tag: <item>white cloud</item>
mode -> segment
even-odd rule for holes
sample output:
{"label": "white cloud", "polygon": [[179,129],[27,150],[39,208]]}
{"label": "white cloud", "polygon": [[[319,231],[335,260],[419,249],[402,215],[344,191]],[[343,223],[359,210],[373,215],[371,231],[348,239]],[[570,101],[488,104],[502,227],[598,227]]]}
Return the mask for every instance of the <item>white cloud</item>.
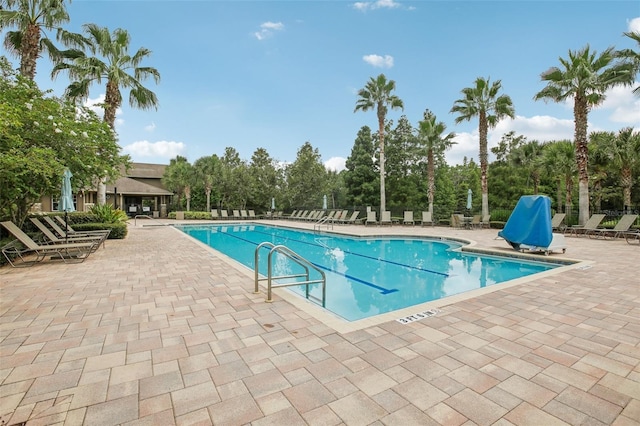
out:
{"label": "white cloud", "polygon": [[[618,86],[614,87],[605,93],[606,97],[605,101],[596,109],[601,110],[612,110],[611,114],[609,118],[612,122],[632,125],[640,123],[640,98],[636,96],[632,93],[633,87],[638,87],[640,82],[636,82],[631,86]],[[640,23],[640,18],[637,19]]]}
{"label": "white cloud", "polygon": [[[100,94],[96,99],[89,98],[85,101],[84,106],[90,109],[100,116],[104,116],[104,109],[102,106],[105,101],[105,94]],[[116,111],[116,116],[121,115],[123,110],[119,107]]]}
{"label": "white cloud", "polygon": [[640,32],[640,17],[636,17],[636,18],[631,19],[628,24],[628,28],[629,32]]}
{"label": "white cloud", "polygon": [[[518,116],[514,119],[504,119],[499,122],[496,127],[490,130],[488,136],[489,162],[495,159],[490,149],[495,147],[506,133],[514,131],[516,135],[524,135],[529,141],[536,140],[543,142],[554,140],[573,140],[574,130],[574,124],[572,119],[561,119],[549,116],[535,116],[531,117]],[[446,159],[449,164],[462,164],[465,155],[469,161],[472,157],[479,165],[479,136],[477,130],[471,133],[465,132],[457,133],[453,141],[458,143],[445,153]]]}
{"label": "white cloud", "polygon": [[336,172],[340,172],[340,171],[345,169],[346,168],[345,163],[346,163],[346,159],[342,157],[332,157],[324,163],[325,168]]}
{"label": "white cloud", "polygon": [[275,23],[268,21],[260,25],[260,30],[254,33],[254,36],[259,40],[263,40],[272,36],[276,31],[280,31],[284,30],[284,25],[280,22]]}
{"label": "white cloud", "polygon": [[375,67],[385,68],[389,68],[393,67],[394,63],[394,58],[389,55],[382,56],[374,54],[370,54],[372,55],[367,55],[363,56],[363,60],[369,64]]}
{"label": "white cloud", "polygon": [[144,130],[149,132],[153,132],[155,130],[156,126],[154,122],[152,122],[152,123],[146,126],[145,126]]}
{"label": "white cloud", "polygon": [[357,2],[353,4],[353,8],[357,10],[363,11],[379,9],[385,8],[388,9],[400,8],[401,4],[392,0],[379,0],[371,2]]}
{"label": "white cloud", "polygon": [[186,151],[186,146],[183,142],[167,141],[150,142],[145,140],[143,141],[137,141],[129,145],[123,146],[123,153],[129,154],[133,157],[160,157],[170,159],[175,157],[178,155],[184,155]]}

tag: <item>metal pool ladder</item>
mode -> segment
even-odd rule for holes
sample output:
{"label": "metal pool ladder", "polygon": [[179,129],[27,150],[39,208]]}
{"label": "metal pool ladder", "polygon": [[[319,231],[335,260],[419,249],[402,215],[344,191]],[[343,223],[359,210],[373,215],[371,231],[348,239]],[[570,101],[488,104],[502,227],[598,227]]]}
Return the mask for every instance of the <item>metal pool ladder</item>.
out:
{"label": "metal pool ladder", "polygon": [[[254,278],[255,286],[254,293],[259,293],[259,281],[267,281],[267,302],[272,302],[272,288],[303,285],[306,285],[306,298],[310,299],[309,284],[322,284],[322,296],[320,302],[322,307],[325,307],[326,293],[326,277],[324,272],[319,268],[284,245],[275,245],[269,242],[263,242],[256,247],[254,255]],[[272,265],[272,258],[275,253],[280,253],[292,261],[303,267],[305,271],[304,273],[279,276],[273,276]],[[267,278],[259,278],[259,252],[262,247],[270,248],[268,256],[268,261]],[[274,283],[275,280],[301,278],[304,277],[305,281],[299,281],[284,283]],[[320,279],[310,279],[310,273],[311,269],[317,271],[321,277]]]}

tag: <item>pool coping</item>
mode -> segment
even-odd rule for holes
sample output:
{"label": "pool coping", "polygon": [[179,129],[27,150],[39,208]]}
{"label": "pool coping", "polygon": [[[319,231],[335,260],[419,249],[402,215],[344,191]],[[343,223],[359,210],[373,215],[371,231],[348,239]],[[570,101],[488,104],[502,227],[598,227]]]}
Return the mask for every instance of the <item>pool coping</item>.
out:
{"label": "pool coping", "polygon": [[[534,281],[542,278],[546,278],[575,269],[589,269],[594,261],[566,258],[557,259],[546,256],[543,261],[549,263],[562,263],[563,265],[556,268],[482,288],[472,290],[385,313],[354,321],[349,321],[312,302],[307,300],[284,288],[272,288],[273,294],[302,310],[327,326],[341,333],[353,332],[392,321],[402,322],[402,319],[427,311],[437,312],[446,310],[446,306],[470,299]],[[502,257],[510,257],[541,262],[539,254],[515,252],[511,253],[491,249],[475,247],[478,243],[471,239],[423,235],[410,237],[418,239],[446,240],[467,243],[459,250]],[[213,255],[224,261],[236,270],[250,278],[254,283],[254,271],[246,266],[180,230],[176,226],[184,226],[221,225],[217,222],[201,222],[196,224],[181,223],[170,226],[175,231],[199,245]],[[360,238],[385,238],[394,237],[407,239],[409,235],[397,234],[375,234],[359,235],[344,231],[335,233]],[[255,221],[243,222],[228,222],[223,225],[246,226],[250,224],[260,224],[306,231],[310,229],[291,226],[277,225]],[[427,321],[430,316],[425,315],[422,321]],[[260,284],[261,288],[266,292],[265,284]],[[246,290],[253,293],[253,287]]]}

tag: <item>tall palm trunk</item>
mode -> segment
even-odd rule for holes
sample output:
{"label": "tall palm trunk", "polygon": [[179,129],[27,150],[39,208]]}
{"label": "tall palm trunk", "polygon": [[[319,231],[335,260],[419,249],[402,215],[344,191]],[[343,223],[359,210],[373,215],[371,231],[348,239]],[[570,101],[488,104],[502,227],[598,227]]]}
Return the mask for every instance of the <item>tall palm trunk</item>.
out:
{"label": "tall palm trunk", "polygon": [[40,27],[36,25],[31,24],[27,26],[22,43],[20,70],[20,74],[29,79],[34,80],[36,72],[36,63],[39,53],[40,35],[41,37]]}
{"label": "tall palm trunk", "polygon": [[[117,84],[108,80],[106,90],[104,112],[103,121],[107,123],[115,133],[115,118],[117,109],[121,103],[121,96],[119,92]],[[97,189],[97,204],[102,205],[106,203],[106,177],[103,176],[99,178]]]}
{"label": "tall palm trunk", "polygon": [[428,189],[427,191],[429,207],[428,209],[431,214],[433,219],[433,207],[435,187],[435,169],[434,160],[433,149],[429,148],[427,155],[428,162],[427,166],[428,178]]}
{"label": "tall palm trunk", "polygon": [[382,212],[386,211],[386,200],[385,177],[385,155],[384,132],[384,113],[381,114],[381,109],[379,106],[378,110],[379,130],[379,140],[380,152],[379,156],[380,160],[380,216],[382,216]]}
{"label": "tall palm trunk", "polygon": [[481,179],[482,201],[482,214],[484,218],[489,215],[488,200],[488,182],[487,178],[488,160],[487,144],[488,130],[487,116],[485,111],[479,111],[479,146],[480,148],[479,153],[480,159]]}
{"label": "tall palm trunk", "polygon": [[579,185],[579,224],[582,225],[589,219],[589,196],[588,157],[587,132],[588,122],[587,124],[588,108],[587,101],[583,95],[577,94],[575,99],[574,108],[575,132],[575,154],[578,171]]}
{"label": "tall palm trunk", "polygon": [[631,204],[631,191],[633,183],[632,171],[629,167],[624,167],[621,171],[621,183],[623,190],[623,200],[625,208],[630,208]]}

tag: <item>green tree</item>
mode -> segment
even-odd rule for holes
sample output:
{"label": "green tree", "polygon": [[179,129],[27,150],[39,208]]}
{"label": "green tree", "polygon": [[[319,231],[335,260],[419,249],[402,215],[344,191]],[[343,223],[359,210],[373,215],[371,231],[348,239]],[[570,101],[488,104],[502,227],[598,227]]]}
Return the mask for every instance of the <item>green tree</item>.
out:
{"label": "green tree", "polygon": [[575,156],[575,152],[571,141],[565,140],[560,141],[555,141],[547,143],[544,152],[544,163],[549,175],[554,176],[557,180],[557,203],[558,211],[562,209],[562,197],[563,189],[565,194],[564,213],[571,214],[572,201],[573,181],[576,168]]}
{"label": "green tree", "polygon": [[380,207],[381,211],[386,210],[385,179],[385,149],[384,140],[385,120],[389,108],[394,109],[405,109],[401,99],[392,93],[396,88],[395,80],[387,80],[384,74],[381,74],[376,78],[371,77],[363,89],[359,89],[358,98],[354,112],[360,111],[364,112],[375,109],[378,120],[379,163],[380,173]]}
{"label": "green tree", "polygon": [[[59,193],[62,180],[62,172],[66,166],[73,174],[72,184],[75,191],[88,187],[97,177],[97,171],[106,169],[115,170],[128,163],[128,156],[120,156],[118,143],[106,124],[91,111],[60,100],[40,91],[33,82],[15,73],[5,57],[0,57],[0,153],[0,218],[10,218],[21,226],[33,204],[39,202],[42,196]],[[105,152],[104,156],[96,157],[95,151]]]}
{"label": "green tree", "polygon": [[630,126],[622,129],[616,134],[612,132],[592,132],[589,138],[602,146],[604,153],[609,161],[609,167],[614,169],[620,174],[620,185],[623,191],[623,205],[628,209],[631,205],[631,195],[634,179],[633,172],[640,167],[640,131],[635,131]]}
{"label": "green tree", "polygon": [[298,150],[296,160],[286,168],[286,177],[288,185],[288,197],[292,206],[301,207],[317,208],[321,206],[323,193],[326,187],[327,172],[322,162],[319,152],[308,141]]}
{"label": "green tree", "polygon": [[183,196],[186,201],[186,208],[188,212],[190,209],[191,189],[194,182],[194,173],[192,165],[188,161],[186,157],[178,155],[176,158],[170,160],[170,163],[165,170],[162,181],[166,188],[172,191],[176,194],[174,200],[175,209],[179,210],[183,208]]}
{"label": "green tree", "polygon": [[418,138],[427,159],[427,171],[428,183],[427,194],[429,206],[428,209],[433,215],[433,207],[435,192],[435,159],[437,155],[444,155],[444,152],[453,146],[456,142],[453,141],[455,134],[451,132],[445,135],[446,125],[442,122],[437,121],[435,114],[427,109],[423,115],[423,120],[419,122],[418,133]]}
{"label": "green tree", "polygon": [[511,161],[515,168],[524,172],[527,176],[527,180],[531,179],[533,188],[533,194],[538,195],[540,180],[544,163],[542,153],[544,146],[535,140],[525,142],[512,151],[511,157]]}
{"label": "green tree", "polygon": [[211,211],[211,194],[214,187],[218,181],[221,168],[219,158],[214,154],[212,155],[199,158],[194,162],[193,167],[196,181],[201,184],[205,192],[206,200],[206,210],[207,212]]}
{"label": "green tree", "polygon": [[64,0],[0,0],[0,28],[16,28],[16,31],[9,31],[5,34],[4,45],[8,52],[20,58],[20,74],[33,81],[36,74],[36,62],[43,52],[47,53],[53,61],[59,56],[59,52],[45,32],[56,29],[60,37],[64,32],[60,26],[70,21]]}
{"label": "green tree", "polygon": [[[640,32],[625,32],[624,35],[635,41],[637,44],[638,50],[628,49],[624,49],[617,52],[616,56],[629,60],[632,65],[635,69],[636,74],[640,72]],[[633,94],[640,96],[640,85],[633,90]]]}
{"label": "green tree", "polygon": [[[116,111],[122,104],[122,96],[121,89],[129,89],[129,105],[133,108],[145,110],[157,109],[158,101],[156,94],[141,84],[148,78],[153,78],[156,84],[160,82],[160,73],[153,67],[141,66],[142,62],[150,56],[152,52],[145,48],[139,48],[132,56],[129,52],[130,36],[126,30],[118,28],[110,33],[107,27],[101,27],[95,24],[85,24],[82,29],[87,36],[75,38],[75,45],[84,51],[75,51],[56,64],[51,72],[54,79],[60,72],[67,72],[72,82],[65,90],[65,96],[77,102],[86,100],[89,95],[89,88],[94,83],[102,84],[103,79],[106,83],[106,88],[104,104],[104,120],[115,132],[115,123]],[[98,204],[104,204],[106,197],[106,188],[101,178],[98,187]]]}
{"label": "green tree", "polygon": [[[279,198],[282,191],[282,175],[276,164],[275,160],[271,158],[266,149],[262,148],[258,148],[253,154],[248,168],[251,179],[251,191],[250,204],[254,207],[265,211],[270,210],[272,198]],[[278,199],[279,203],[283,200]]]}
{"label": "green tree", "polygon": [[[413,127],[405,115],[401,115],[395,128],[384,132],[387,134],[385,162],[386,162],[387,190],[391,195],[388,204],[388,209],[393,210],[394,206],[400,209],[411,209],[420,205],[419,201],[421,197],[420,189],[421,183],[421,176],[418,172],[420,159],[417,138]],[[394,123],[389,122],[389,127]]]}
{"label": "green tree", "polygon": [[368,126],[364,126],[359,130],[350,154],[345,163],[344,181],[346,189],[346,200],[348,205],[359,206],[363,206],[378,205],[379,200],[377,191],[378,185],[378,175],[376,174],[374,162],[375,154],[375,150],[370,128]]}
{"label": "green tree", "polygon": [[534,96],[535,100],[550,100],[556,102],[562,102],[573,97],[575,158],[578,172],[579,188],[579,224],[584,224],[589,218],[588,144],[587,137],[588,115],[590,109],[602,103],[605,98],[605,91],[619,84],[629,85],[633,82],[635,71],[633,66],[630,62],[615,63],[616,54],[613,48],[608,48],[599,55],[587,46],[577,51],[569,51],[568,59],[558,58],[562,67],[553,67],[541,74],[541,79],[548,84]]}
{"label": "green tree", "polygon": [[492,83],[489,78],[478,77],[473,87],[464,88],[461,92],[464,97],[455,101],[451,112],[458,114],[454,122],[459,123],[469,121],[474,117],[478,117],[479,125],[479,149],[482,195],[482,216],[489,215],[487,175],[488,171],[488,129],[494,128],[501,119],[507,117],[514,117],[515,113],[511,98],[506,95],[498,95],[502,88],[500,79]]}

